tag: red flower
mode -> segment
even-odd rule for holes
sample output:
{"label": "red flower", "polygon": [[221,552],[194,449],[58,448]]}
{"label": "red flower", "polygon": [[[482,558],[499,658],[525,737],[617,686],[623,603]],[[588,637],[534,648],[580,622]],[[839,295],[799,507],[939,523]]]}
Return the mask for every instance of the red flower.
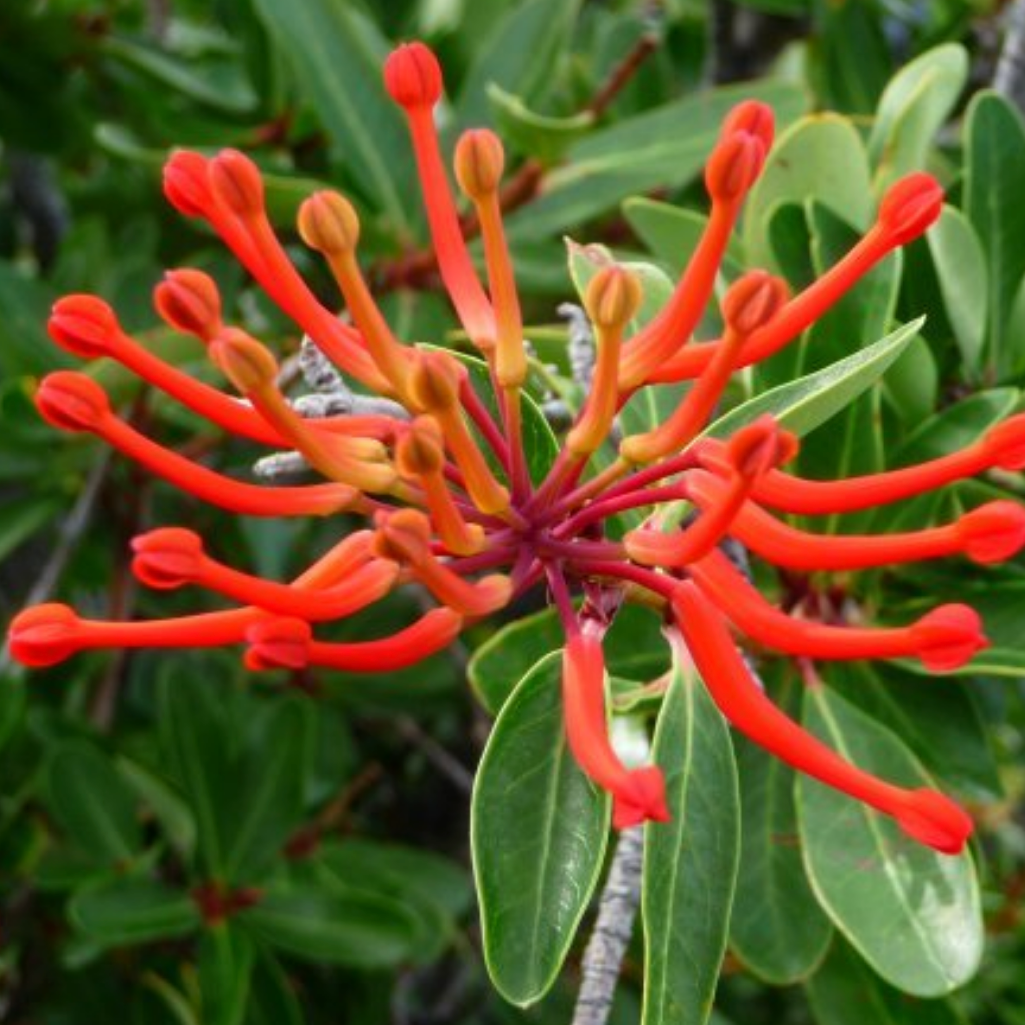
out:
{"label": "red flower", "polygon": [[[247,156],[228,150],[211,159],[189,152],[174,153],[165,170],[166,196],[182,214],[207,220],[261,286],[340,370],[409,413],[303,418],[279,390],[277,361],[260,342],[225,322],[216,286],[200,270],[171,270],[155,292],[156,311],[170,326],[199,338],[242,402],[165,364],[122,330],[112,310],[97,297],[73,295],[55,304],[49,331],[57,345],[83,358],[111,357],[227,432],[300,454],[327,482],[305,487],[264,487],[229,479],[147,439],[116,415],[99,383],[66,370],[43,379],[35,398],[41,414],[60,430],[91,432],[183,490],[233,512],[261,516],[364,514],[369,520],[289,584],[263,580],[217,562],[194,532],[180,528],[157,529],[132,541],[135,575],[154,588],[204,587],[237,604],[227,611],[148,622],[86,621],[65,605],[45,604],[20,613],[10,627],[11,651],[26,665],[51,665],[85,648],[245,644],[250,668],[325,666],[361,672],[391,672],[449,645],[466,622],[488,615],[544,580],[565,624],[564,701],[569,746],[582,769],[613,796],[617,827],[669,817],[659,768],[626,769],[607,736],[603,624],[573,602],[574,590],[643,588],[679,629],[714,700],[734,726],[794,766],[892,816],[908,835],[941,851],[958,852],[972,829],[968,816],[948,798],[928,790],[905,791],[858,770],[801,729],[768,700],[744,664],[726,623],[778,652],[817,659],[915,657],[938,672],[958,667],[986,644],[977,615],[963,604],[942,605],[906,627],[888,629],[828,624],[793,618],[769,603],[718,549],[728,535],[774,565],[805,570],[852,569],[962,554],[981,564],[1007,559],[1025,545],[1025,511],[1009,501],[991,502],[942,527],[885,536],[819,536],[795,530],[770,512],[841,513],[903,499],[994,467],[1019,470],[1025,463],[1025,416],[1013,417],[964,450],[918,466],[834,483],[799,480],[778,469],[796,453],[797,441],[767,416],[740,429],[726,442],[701,436],[734,370],[766,358],[796,338],[885,255],[925,232],[941,211],[942,191],[929,175],[912,174],[889,189],[872,228],[839,263],[796,297],[766,271],[752,271],[733,283],[720,306],[726,331],[719,340],[694,341],[735,222],[772,144],[773,112],[752,101],[729,114],[704,175],[712,206],[707,228],[665,309],[634,335],[628,329],[641,301],[641,284],[628,270],[612,264],[596,273],[584,296],[597,347],[592,386],[546,479],[532,482],[522,437],[523,388],[528,372],[521,313],[501,217],[502,145],[489,130],[467,131],[455,147],[455,176],[475,211],[483,242],[488,281],[480,282],[463,239],[432,116],[443,87],[440,68],[429,49],[416,42],[394,51],[385,67],[385,87],[407,115],[438,267],[459,321],[490,369],[497,418],[476,393],[463,366],[447,351],[411,347],[395,337],[368,289],[358,263],[359,219],[351,203],[333,192],[317,192],[302,205],[297,226],[304,242],[324,256],[346,301],[351,325],[320,303],[295,270],[267,219],[260,176]],[[315,639],[316,624],[349,616],[412,580],[431,592],[439,606],[391,637],[343,645]],[[622,439],[617,458],[598,473],[588,469],[626,400],[652,382],[694,381],[677,409],[656,429]],[[654,518],[617,542],[604,533],[607,520],[628,509],[691,502],[697,516],[670,534],[654,529]]]}

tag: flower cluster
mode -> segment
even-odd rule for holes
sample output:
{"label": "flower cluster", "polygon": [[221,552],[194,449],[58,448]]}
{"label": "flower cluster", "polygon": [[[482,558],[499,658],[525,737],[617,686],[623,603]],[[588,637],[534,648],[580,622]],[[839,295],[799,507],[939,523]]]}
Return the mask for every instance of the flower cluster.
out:
{"label": "flower cluster", "polygon": [[[913,658],[940,672],[960,666],[986,644],[976,612],[962,604],[945,604],[902,628],[872,628],[795,618],[766,600],[721,548],[728,537],[775,566],[802,571],[854,570],[958,554],[982,564],[1009,558],[1025,544],[1025,512],[1011,501],[991,501],[945,526],[886,536],[818,536],[794,528],[777,514],[837,514],[893,502],[986,470],[1025,466],[1025,416],[1012,417],[963,450],[914,467],[836,482],[802,480],[779,469],[796,453],[797,440],[766,415],[722,441],[702,435],[734,370],[767,358],[795,339],[888,253],[922,234],[939,215],[943,192],[928,174],[911,174],[888,189],[872,227],[844,258],[797,296],[767,271],[750,271],[732,283],[719,305],[724,329],[718,340],[694,341],[739,212],[773,142],[773,112],[761,103],[743,102],[727,117],[704,174],[711,207],[706,229],[665,308],[641,329],[630,333],[642,296],[637,277],[613,262],[596,272],[583,298],[597,349],[591,386],[544,480],[532,479],[524,438],[525,385],[530,369],[502,213],[503,146],[490,130],[467,131],[455,146],[455,177],[472,207],[483,243],[486,284],[467,250],[432,116],[443,90],[439,65],[425,45],[399,46],[385,65],[385,87],[408,119],[438,269],[463,330],[486,364],[494,393],[485,402],[461,361],[444,349],[410,346],[396,338],[372,297],[358,262],[359,221],[352,205],[336,192],[320,191],[303,202],[297,223],[301,240],[324,257],[345,300],[347,321],[319,301],[295,269],[267,217],[260,174],[244,154],[176,152],[165,167],[165,193],[178,212],[207,222],[273,300],[346,377],[389,401],[371,415],[302,416],[281,391],[276,357],[241,328],[225,323],[215,283],[198,269],[171,270],[155,290],[155,310],[170,327],[200,339],[238,398],[191,378],[126,335],[110,307],[97,297],[74,294],[57,302],[48,326],[57,345],[81,358],[111,357],[219,428],[262,445],[297,452],[325,481],[313,485],[266,486],[232,480],[147,438],[118,415],[96,380],[64,370],[45,377],[35,394],[39,412],[57,429],[94,434],[176,487],[231,512],[253,516],[364,515],[368,520],[290,583],[267,581],[225,565],[188,528],[159,528],[132,540],[134,573],[151,588],[200,586],[236,604],[224,611],[144,622],[87,621],[64,604],[48,603],[22,611],[10,626],[11,652],[27,666],[52,665],[85,648],[244,645],[252,669],[316,666],[363,672],[396,671],[446,647],[466,624],[499,610],[534,586],[545,585],[565,627],[563,704],[569,745],[584,773],[613,795],[616,827],[669,818],[660,769],[625,767],[608,739],[603,636],[621,601],[639,599],[658,606],[683,640],[713,699],[734,726],[795,767],[893,817],[908,835],[943,852],[958,852],[972,829],[969,817],[953,801],[929,789],[904,790],[855,768],[788,718],[763,693],[737,648],[731,628],[774,650],[814,659]],[[408,582],[428,590],[438,605],[391,637],[345,643],[316,639],[317,624],[351,616]],[[692,381],[674,413],[655,429],[623,438],[598,470],[594,456],[611,442],[616,415],[638,390],[654,383]],[[694,515],[668,532],[657,515],[670,503],[689,503]],[[622,535],[608,526],[628,510],[651,509],[643,525]]]}

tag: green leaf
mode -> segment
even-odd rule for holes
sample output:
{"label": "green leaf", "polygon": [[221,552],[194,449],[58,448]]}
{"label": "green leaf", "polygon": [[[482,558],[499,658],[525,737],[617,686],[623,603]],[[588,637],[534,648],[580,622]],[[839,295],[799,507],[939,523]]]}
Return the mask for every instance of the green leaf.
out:
{"label": "green leaf", "polygon": [[[978,887],[970,855],[945,856],[907,838],[890,818],[803,775],[797,785],[798,816],[807,871],[818,899],[837,927],[881,976],[906,993],[929,998],[946,994],[972,977],[981,958],[983,938]],[[896,785],[907,787],[932,786],[931,780],[902,741],[827,688],[820,686],[805,691],[804,725],[855,765]]]}
{"label": "green leaf", "polygon": [[263,949],[257,951],[256,966],[251,981],[251,996],[245,1020],[246,1025],[306,1025],[307,1019],[295,991],[295,983],[283,969],[276,956]]}
{"label": "green leaf", "polygon": [[255,962],[255,948],[252,940],[237,923],[229,921],[212,926],[204,932],[198,948],[199,983],[202,1007],[202,1020],[205,1025],[241,1025],[245,1017]]}
{"label": "green leaf", "polygon": [[[755,975],[774,985],[789,985],[811,975],[825,956],[833,931],[829,920],[818,906],[807,879],[802,860],[794,800],[794,770],[746,738],[734,737],[738,763],[742,817],[742,846],[729,943],[735,954]],[[762,666],[762,678],[768,686],[778,680],[772,691],[774,701],[785,710],[793,709],[797,695],[796,676],[789,663],[777,660]],[[770,677],[769,668],[779,670]]]}
{"label": "green leaf", "polygon": [[462,85],[456,107],[457,120],[465,127],[489,123],[488,86],[493,83],[528,103],[551,87],[558,59],[567,42],[581,0],[526,0],[513,8],[474,49],[474,59]]}
{"label": "green leaf", "polygon": [[145,806],[149,809],[160,826],[165,837],[184,858],[190,859],[194,853],[196,834],[195,822],[187,805],[169,784],[145,766],[121,755],[116,762],[117,770]]}
{"label": "green leaf", "polygon": [[486,89],[498,131],[506,145],[527,156],[548,165],[557,162],[571,144],[591,130],[595,120],[593,113],[586,111],[567,117],[553,117],[539,114],[529,108],[520,96],[507,92],[494,82]]}
{"label": "green leaf", "polygon": [[663,769],[672,822],[645,826],[642,908],[646,952],[642,1025],[702,1025],[709,1016],[726,944],[740,849],[740,812],[736,768],[726,723],[698,679],[684,669],[678,658],[659,718],[653,745],[653,760]]}
{"label": "green leaf", "polygon": [[872,973],[848,945],[836,938],[828,957],[817,972],[806,983],[806,991],[818,1025],[865,1025],[868,1021],[874,1025],[967,1025],[967,1021],[949,1000],[919,1000],[889,986]]}
{"label": "green leaf", "polygon": [[[493,716],[497,714],[522,677],[545,656],[560,649],[564,643],[564,634],[556,610],[550,608],[507,624],[473,652],[468,669],[469,680],[482,704]],[[649,681],[665,672],[669,664],[667,648],[662,637],[660,619],[650,611],[636,605],[624,605],[619,611],[604,643],[606,662],[610,675],[629,679]]]}
{"label": "green leaf", "polygon": [[860,137],[850,121],[835,114],[820,114],[799,121],[779,137],[767,161],[763,173],[753,188],[746,204],[743,237],[748,264],[776,268],[775,256],[769,241],[769,223],[776,208],[787,203],[817,201],[860,231],[867,228],[872,212],[872,192],[867,156]]}
{"label": "green leaf", "polygon": [[86,742],[70,741],[60,745],[54,750],[47,767],[47,786],[51,811],[61,826],[82,850],[96,860],[113,866],[130,862],[141,849],[141,833],[136,814],[136,801],[132,791],[108,757]]}
{"label": "green leaf", "polygon": [[199,911],[187,894],[151,880],[140,878],[117,878],[76,894],[69,903],[68,916],[75,926],[105,945],[133,945],[184,936],[198,928],[200,923]]}
{"label": "green leaf", "polygon": [[900,176],[919,169],[925,164],[934,137],[951,113],[966,83],[968,75],[968,55],[961,45],[950,43],[928,50],[903,67],[889,82],[880,99],[868,144],[869,155],[875,167],[874,183],[879,193]]}
{"label": "green leaf", "polygon": [[388,220],[392,229],[404,229],[417,220],[411,213],[419,197],[407,132],[399,109],[384,92],[381,65],[389,46],[373,24],[352,6],[325,0],[298,0],[285,6],[274,0],[253,0],[254,8],[264,22],[270,36],[287,56],[296,80],[305,97],[314,106],[330,138],[333,149],[347,171]]}
{"label": "green leaf", "polygon": [[1025,208],[1019,200],[1021,183],[1025,178],[1025,127],[1017,110],[1006,100],[995,93],[984,91],[975,95],[969,105],[965,121],[965,213],[978,234],[988,262],[988,363],[1002,373],[1008,366],[1008,340],[1006,330],[1013,300],[1025,272]]}
{"label": "green leaf", "polygon": [[987,264],[979,237],[969,220],[956,207],[944,206],[941,218],[926,235],[937,276],[946,314],[952,326],[966,372],[972,375],[978,373],[984,345],[989,295]]}
{"label": "green leaf", "polygon": [[310,961],[368,969],[391,967],[410,957],[414,950],[417,923],[398,901],[375,894],[365,894],[354,890],[344,893],[311,886],[287,885],[267,892],[258,904],[238,914],[238,922],[275,949]]}
{"label": "green leaf", "polygon": [[0,562],[48,524],[60,513],[64,511],[64,503],[51,500],[38,494],[23,500],[7,500],[0,508]]}
{"label": "green leaf", "polygon": [[25,685],[23,677],[0,672],[0,752],[15,734],[23,722],[27,698]]}
{"label": "green leaf", "polygon": [[498,716],[477,772],[471,808],[471,832],[474,869],[480,903],[485,959],[494,985],[505,998],[521,1006],[535,1002],[551,988],[599,879],[607,841],[610,799],[590,782],[574,761],[565,740],[561,702],[561,652],[551,652],[524,677]]}
{"label": "green leaf", "polygon": [[774,415],[782,426],[800,436],[807,434],[844,408],[877,381],[901,354],[920,330],[925,318],[921,317],[896,329],[878,341],[833,364],[799,379],[776,387],[735,408],[709,426],[706,433],[715,437],[729,437],[740,427],[767,413]]}
{"label": "green leaf", "polygon": [[717,138],[723,118],[738,101],[754,97],[772,105],[780,122],[789,121],[806,108],[807,96],[790,83],[768,82],[718,89],[673,102],[602,129],[570,147],[566,164],[546,177],[542,195],[513,213],[506,221],[513,242],[530,241],[573,229],[618,205],[627,196],[660,188],[677,188],[687,184],[699,174]]}
{"label": "green leaf", "polygon": [[247,738],[247,753],[240,769],[239,784],[246,797],[245,801],[236,801],[227,816],[224,879],[230,883],[245,883],[259,878],[272,864],[291,833],[300,822],[303,812],[304,770],[308,762],[313,730],[312,709],[308,700],[294,698],[274,703],[262,710],[262,722],[256,721],[257,730]]}

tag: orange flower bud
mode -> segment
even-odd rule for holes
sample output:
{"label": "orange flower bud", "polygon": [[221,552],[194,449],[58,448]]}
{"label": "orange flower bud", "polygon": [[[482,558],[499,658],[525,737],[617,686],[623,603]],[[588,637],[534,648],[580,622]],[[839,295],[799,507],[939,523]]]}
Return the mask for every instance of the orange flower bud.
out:
{"label": "orange flower bud", "polygon": [[444,465],[444,447],[441,429],[433,417],[425,415],[416,418],[408,430],[402,433],[398,439],[396,447],[396,461],[400,471],[405,476],[413,476],[428,475],[440,473]]}
{"label": "orange flower bud", "polygon": [[720,138],[724,139],[738,133],[746,133],[760,140],[767,154],[770,149],[774,138],[775,116],[771,107],[764,103],[754,100],[746,100],[735,106],[726,117],[720,133]]}
{"label": "orange flower bud", "polygon": [[733,468],[741,477],[748,478],[760,477],[796,454],[798,443],[794,435],[781,429],[771,415],[767,414],[738,430],[729,441],[727,448],[728,457]]}
{"label": "orange flower bud", "polygon": [[312,630],[309,624],[301,619],[286,617],[273,617],[258,621],[247,628],[245,638],[250,646],[244,658],[245,666],[252,670],[287,669],[294,670],[306,667],[309,661],[309,649],[312,639]]}
{"label": "orange flower bud", "polygon": [[103,300],[91,295],[80,294],[63,297],[54,304],[48,323],[49,336],[63,349],[77,356],[88,359],[106,356],[116,347],[120,332],[120,325],[112,308]]}
{"label": "orange flower bud", "polygon": [[745,195],[759,175],[764,164],[767,149],[760,138],[747,132],[737,132],[719,142],[711,154],[705,170],[706,187],[713,200],[724,202],[735,202]]}
{"label": "orange flower bud", "polygon": [[431,531],[429,520],[422,512],[409,508],[403,508],[390,513],[382,513],[377,515],[374,549],[377,556],[398,562],[414,564],[420,561],[429,554]]}
{"label": "orange flower bud", "polygon": [[961,517],[956,526],[957,534],[967,556],[977,563],[989,563],[1002,561],[1016,554],[1025,544],[1025,509],[1013,501],[997,500],[985,504]]}
{"label": "orange flower bud", "polygon": [[208,274],[197,269],[183,268],[165,272],[164,280],[154,289],[154,305],[160,316],[172,327],[180,331],[209,341],[222,330],[222,312],[220,295],[216,284]]}
{"label": "orange flower bud", "polygon": [[1005,470],[1014,471],[1025,468],[1025,414],[1018,414],[990,428],[984,436],[983,445],[986,456],[990,463]]}
{"label": "orange flower bud", "polygon": [[279,371],[276,360],[266,347],[237,328],[225,328],[210,345],[210,357],[242,395],[258,391],[275,382]]}
{"label": "orange flower bud", "polygon": [[402,44],[389,55],[384,66],[384,81],[386,89],[393,100],[404,108],[433,106],[440,97],[443,86],[441,69],[436,57],[428,47],[418,40],[408,44]]}
{"label": "orange flower bud", "polygon": [[209,162],[207,158],[196,152],[183,150],[174,151],[164,166],[163,177],[164,193],[169,202],[184,216],[204,217],[210,208],[212,200],[208,176]]}
{"label": "orange flower bud", "polygon": [[930,174],[919,172],[907,175],[896,182],[888,189],[881,203],[877,220],[894,246],[904,245],[922,235],[939,217],[942,211],[944,193],[938,182]]}
{"label": "orange flower bud", "polygon": [[607,330],[622,329],[636,314],[642,299],[642,287],[636,275],[619,265],[613,265],[601,268],[590,281],[585,291],[584,304],[589,317],[595,327]]}
{"label": "orange flower bud", "polygon": [[722,314],[728,328],[746,337],[770,321],[788,300],[787,284],[781,279],[761,270],[756,270],[745,274],[731,285],[722,302]]}
{"label": "orange flower bud", "polygon": [[132,564],[132,571],[137,578],[148,586],[158,589],[174,589],[197,580],[201,574],[204,549],[202,539],[194,531],[173,527],[157,529],[131,539],[130,546],[135,555]]}
{"label": "orange flower bud", "polygon": [[59,603],[45,603],[28,608],[14,617],[9,626],[8,637],[11,656],[20,664],[32,667],[45,667],[60,663],[79,650],[79,617],[70,607]]}
{"label": "orange flower bud", "polygon": [[360,226],[357,214],[351,203],[338,192],[323,190],[310,195],[301,205],[298,216],[298,228],[300,236],[309,247],[327,255],[338,255],[355,250],[359,239]]}
{"label": "orange flower bud", "polygon": [[47,422],[60,429],[75,432],[96,430],[111,413],[108,397],[100,385],[82,373],[70,371],[57,371],[48,375],[41,381],[35,396],[36,407]]}
{"label": "orange flower bud", "polygon": [[209,164],[209,176],[211,187],[217,198],[234,213],[241,218],[256,216],[264,211],[264,191],[262,178],[256,165],[249,157],[237,150],[225,148]]}
{"label": "orange flower bud", "polygon": [[440,411],[454,408],[458,404],[460,383],[462,375],[460,366],[453,358],[442,352],[434,351],[421,351],[416,354],[415,361],[410,373],[409,383],[410,391],[414,401],[420,408],[430,411]]}
{"label": "orange flower bud", "polygon": [[457,142],[454,159],[455,174],[461,189],[471,200],[478,201],[497,190],[500,182],[504,167],[504,152],[500,139],[488,129],[475,129],[464,132]]}

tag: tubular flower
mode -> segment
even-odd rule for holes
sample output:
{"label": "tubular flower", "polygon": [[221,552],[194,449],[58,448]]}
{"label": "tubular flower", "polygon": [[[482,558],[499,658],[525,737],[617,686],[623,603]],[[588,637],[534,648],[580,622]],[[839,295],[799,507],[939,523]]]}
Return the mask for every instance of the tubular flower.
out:
{"label": "tubular flower", "polygon": [[[299,454],[324,482],[283,488],[233,480],[146,437],[115,411],[101,385],[84,373],[61,371],[44,378],[34,395],[39,412],[54,428],[97,436],[179,489],[235,513],[258,516],[361,514],[368,520],[291,582],[265,580],[219,561],[214,548],[189,529],[166,526],[133,539],[133,570],[142,583],[157,589],[203,588],[231,604],[222,611],[144,622],[96,622],[57,602],[26,609],[9,626],[10,652],[26,665],[48,667],[88,648],[241,645],[250,669],[325,667],[358,673],[396,671],[444,649],[463,629],[545,581],[564,625],[563,691],[567,744],[583,772],[612,795],[617,828],[668,818],[664,781],[658,766],[626,768],[609,739],[602,639],[608,624],[595,610],[636,598],[663,611],[675,643],[681,636],[712,697],[734,726],[793,766],[894,818],[908,835],[945,853],[961,850],[972,822],[953,801],[931,790],[905,790],[858,770],[786,717],[761,690],[736,647],[729,625],[768,649],[807,659],[916,658],[933,671],[957,669],[987,644],[978,615],[964,604],[942,604],[909,625],[890,627],[797,618],[762,596],[719,547],[729,538],[772,565],[804,571],[853,570],[951,556],[986,564],[1010,558],[1025,545],[1025,511],[1010,501],[992,501],[947,524],[888,536],[819,535],[792,527],[777,514],[839,514],[909,498],[986,470],[1025,467],[1025,416],[1013,416],[962,450],[913,466],[844,481],[805,481],[781,469],[797,451],[797,440],[766,414],[721,439],[704,433],[733,372],[770,356],[802,333],[888,253],[925,233],[941,212],[942,191],[930,176],[914,173],[890,187],[867,234],[833,267],[796,296],[767,272],[752,270],[729,287],[720,306],[725,331],[719,340],[694,341],[744,201],[772,149],[773,112],[759,102],[743,102],[727,119],[704,173],[711,209],[707,227],[665,308],[638,331],[631,328],[642,299],[639,278],[617,263],[601,268],[583,296],[597,345],[591,386],[551,465],[538,467],[525,447],[530,366],[501,207],[502,144],[490,130],[469,131],[456,144],[454,173],[481,230],[486,277],[479,278],[465,242],[432,114],[443,92],[442,70],[428,48],[416,42],[396,49],[385,65],[385,87],[407,118],[437,265],[457,318],[481,357],[476,373],[445,349],[413,346],[396,336],[372,296],[358,261],[359,217],[350,201],[328,190],[311,195],[299,208],[298,235],[328,263],[348,311],[348,323],[318,299],[296,271],[267,217],[260,173],[242,152],[172,154],[163,175],[166,197],[183,215],[206,221],[267,293],[337,370],[386,400],[373,415],[303,416],[281,390],[277,358],[260,342],[227,321],[215,283],[198,269],[173,269],[155,289],[155,310],[171,328],[195,337],[236,394],[194,380],[124,331],[110,306],[92,295],[71,295],[55,304],[48,328],[55,343],[80,359],[111,358],[225,433]],[[338,644],[315,636],[320,624],[353,616],[408,583],[420,586],[437,604],[392,636]],[[694,382],[662,425],[613,442],[618,412],[634,393],[656,382]],[[641,526],[626,532],[617,517],[629,510],[649,510]],[[492,395],[473,382],[490,377]]]}

